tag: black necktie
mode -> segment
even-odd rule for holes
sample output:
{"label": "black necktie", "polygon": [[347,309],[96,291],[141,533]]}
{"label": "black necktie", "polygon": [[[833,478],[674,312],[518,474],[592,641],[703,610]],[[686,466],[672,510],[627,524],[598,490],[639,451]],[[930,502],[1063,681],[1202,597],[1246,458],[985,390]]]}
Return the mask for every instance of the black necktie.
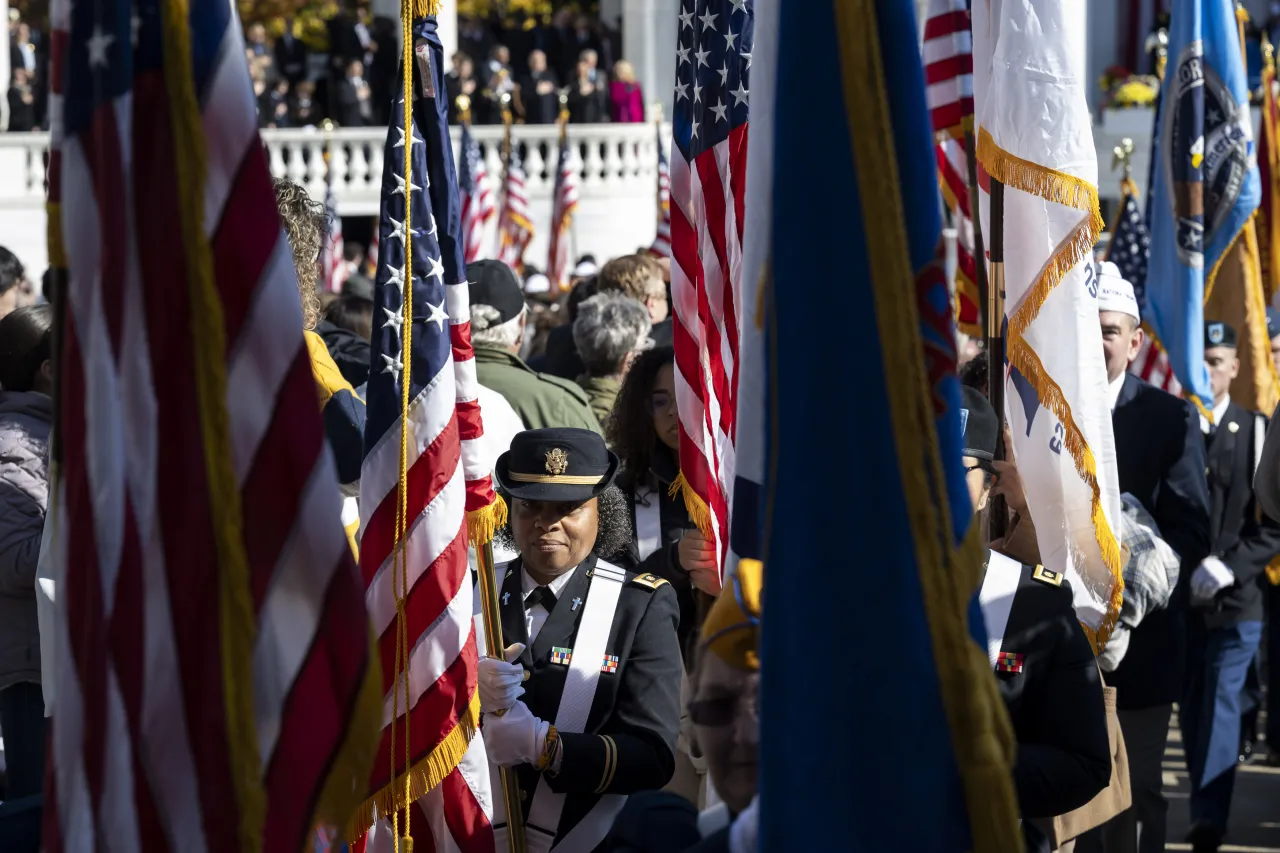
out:
{"label": "black necktie", "polygon": [[524,608],[527,610],[540,603],[549,614],[553,609],[557,600],[555,594],[546,586],[538,586],[524,599]]}

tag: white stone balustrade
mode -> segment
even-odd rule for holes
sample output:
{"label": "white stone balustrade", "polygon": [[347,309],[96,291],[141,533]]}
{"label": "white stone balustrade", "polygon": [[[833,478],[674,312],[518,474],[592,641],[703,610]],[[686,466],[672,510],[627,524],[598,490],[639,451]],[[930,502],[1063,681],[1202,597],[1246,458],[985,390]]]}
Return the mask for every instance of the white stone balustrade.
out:
{"label": "white stone balustrade", "polygon": [[[591,251],[601,260],[651,244],[656,230],[657,132],[652,124],[569,125],[569,135],[580,177],[579,201],[572,232],[571,256]],[[385,131],[379,128],[338,129],[329,134],[313,129],[269,129],[261,131],[273,175],[287,177],[306,187],[316,200],[326,195],[325,150],[329,150],[335,200],[340,217],[377,216],[380,195]],[[11,248],[37,276],[47,265],[44,205],[48,133],[0,133],[0,244]],[[513,128],[513,140],[521,147],[526,178],[526,192],[536,235],[525,254],[526,261],[542,269],[546,263],[559,139],[558,127],[525,125]],[[487,168],[487,179],[496,201],[502,174],[501,149],[503,130],[499,125],[471,129]],[[488,238],[496,248],[496,217],[489,227]],[[453,128],[456,163],[460,131]],[[670,127],[664,129],[665,145],[670,146]]]}

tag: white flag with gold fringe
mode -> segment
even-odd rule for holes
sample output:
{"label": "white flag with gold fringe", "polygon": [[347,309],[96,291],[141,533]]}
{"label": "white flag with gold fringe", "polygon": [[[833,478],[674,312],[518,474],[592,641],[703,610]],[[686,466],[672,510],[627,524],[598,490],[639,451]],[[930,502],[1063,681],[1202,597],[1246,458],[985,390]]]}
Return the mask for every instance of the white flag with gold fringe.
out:
{"label": "white flag with gold fringe", "polygon": [[1097,282],[1091,251],[1102,227],[1097,194],[1097,163],[1085,93],[1085,3],[1056,0],[973,0],[972,9],[977,155],[985,174],[1004,184],[1004,223],[991,223],[988,193],[983,192],[983,231],[1003,226],[1006,334],[1005,409],[1017,465],[1045,567],[1064,573],[1071,583],[1077,615],[1097,648],[1103,644],[1118,616],[1122,586],[1119,541],[1120,504],[1109,398],[1097,307]]}

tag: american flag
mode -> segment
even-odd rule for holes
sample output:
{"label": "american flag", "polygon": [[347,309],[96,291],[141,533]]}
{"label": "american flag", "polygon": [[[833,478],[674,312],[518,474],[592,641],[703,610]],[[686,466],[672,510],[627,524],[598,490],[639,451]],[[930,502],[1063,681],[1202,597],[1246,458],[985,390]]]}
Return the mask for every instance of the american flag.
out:
{"label": "american flag", "polygon": [[927,88],[927,102],[935,132],[945,132],[958,139],[962,138],[974,113],[972,39],[968,0],[930,0],[924,29],[923,56]]}
{"label": "american flag", "polygon": [[671,187],[669,163],[664,149],[661,123],[657,123],[657,154],[658,158],[657,173],[657,227],[655,239],[649,250],[650,254],[656,257],[671,257],[671,224],[670,193]]}
{"label": "american flag", "polygon": [[495,214],[493,195],[489,187],[486,167],[478,146],[470,132],[469,123],[463,122],[461,126],[461,141],[460,148],[464,164],[459,172],[459,188],[461,199],[461,224],[464,243],[464,257],[467,264],[482,258],[486,226]]}
{"label": "american flag", "polygon": [[525,249],[534,236],[534,229],[529,215],[524,172],[517,144],[512,141],[509,125],[505,144],[508,152],[504,180],[501,211],[499,217],[499,231],[500,239],[498,259],[520,274]]}
{"label": "american flag", "polygon": [[749,73],[754,32],[753,0],[686,0],[678,14],[677,79],[674,96],[672,175],[672,257],[671,278],[675,318],[676,391],[680,421],[681,484],[686,505],[699,528],[714,539],[724,567],[728,510],[734,478],[736,404],[743,223],[747,149]]}
{"label": "american flag", "polygon": [[579,182],[578,167],[573,155],[573,146],[568,142],[567,135],[568,111],[562,113],[558,165],[553,193],[553,208],[547,270],[547,275],[551,282],[562,291],[569,290],[569,274],[571,269],[570,252],[573,217],[579,199]]}
{"label": "american flag", "polygon": [[967,179],[968,168],[966,151],[963,141],[944,136],[935,146],[941,193],[953,216],[957,233],[956,247],[957,265],[955,280],[955,310],[957,325],[960,331],[972,337],[982,337],[982,331],[974,230]]}
{"label": "american flag", "polygon": [[51,494],[59,590],[52,633],[56,694],[42,843],[45,850],[301,850],[317,824],[345,821],[367,773],[378,726],[378,681],[356,569],[339,520],[342,501],[319,415],[290,249],[279,225],[234,3],[202,2],[188,6],[117,0],[55,0],[51,8],[53,145],[51,242],[66,246],[67,304],[59,339],[58,472]]}
{"label": "american flag", "polygon": [[325,287],[331,292],[340,292],[348,274],[344,253],[344,246],[341,219],[338,214],[331,179],[326,184],[325,206],[328,229],[322,249],[320,260]]}
{"label": "american flag", "polygon": [[[405,774],[415,798],[439,788],[444,793],[431,796],[435,849],[492,850],[493,837],[485,806],[489,802],[487,764],[478,730],[477,656],[468,555],[468,527],[500,512],[481,447],[482,430],[470,327],[459,196],[443,98],[423,98],[420,64],[413,63],[412,129],[405,133],[403,99],[396,97],[385,146],[370,377],[368,382],[365,456],[360,485],[361,526],[360,565],[366,586],[365,599],[383,669],[384,729],[370,784],[371,796],[357,817],[360,829],[404,806]],[[433,16],[414,21],[413,37],[430,45],[433,92],[444,93],[442,52]],[[403,599],[405,676],[397,679],[397,599]],[[406,730],[410,746],[408,767],[404,766]],[[405,173],[406,148],[411,156],[411,170]]]}
{"label": "american flag", "polygon": [[[1115,263],[1123,277],[1132,284],[1141,310],[1146,311],[1145,288],[1147,276],[1150,240],[1144,217],[1137,199],[1137,188],[1127,177],[1122,184],[1122,199],[1118,215],[1114,223],[1105,258]],[[1143,380],[1172,394],[1181,396],[1181,387],[1170,365],[1165,351],[1150,328],[1144,324],[1145,339],[1136,357],[1129,365],[1129,371]]]}

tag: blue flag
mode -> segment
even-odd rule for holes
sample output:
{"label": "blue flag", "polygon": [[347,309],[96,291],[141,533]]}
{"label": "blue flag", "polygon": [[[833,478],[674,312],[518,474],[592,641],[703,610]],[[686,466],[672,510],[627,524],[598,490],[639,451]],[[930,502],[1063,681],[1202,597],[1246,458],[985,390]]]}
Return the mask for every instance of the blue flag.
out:
{"label": "blue flag", "polygon": [[1184,390],[1207,412],[1213,405],[1204,359],[1204,302],[1216,265],[1259,204],[1261,189],[1247,95],[1247,84],[1232,0],[1176,0],[1171,17],[1169,63],[1161,95],[1161,111],[1154,148],[1150,262],[1146,292],[1147,320],[1155,331]]}
{"label": "blue flag", "polygon": [[[971,638],[965,620],[982,561],[974,542],[960,543],[972,517],[961,464],[961,414],[952,311],[939,253],[939,198],[913,3],[823,1],[759,9],[751,152],[767,115],[771,128],[771,286],[764,291],[769,356],[764,597],[761,650],[760,850],[899,850],[926,853],[1017,849],[1017,812],[1009,766],[997,745],[1007,726],[989,660]],[[832,379],[836,369],[850,370],[856,384],[847,388]],[[776,69],[776,85],[761,86],[765,69]],[[815,185],[833,203],[813,205]],[[774,96],[768,106],[756,100],[762,89]]]}

